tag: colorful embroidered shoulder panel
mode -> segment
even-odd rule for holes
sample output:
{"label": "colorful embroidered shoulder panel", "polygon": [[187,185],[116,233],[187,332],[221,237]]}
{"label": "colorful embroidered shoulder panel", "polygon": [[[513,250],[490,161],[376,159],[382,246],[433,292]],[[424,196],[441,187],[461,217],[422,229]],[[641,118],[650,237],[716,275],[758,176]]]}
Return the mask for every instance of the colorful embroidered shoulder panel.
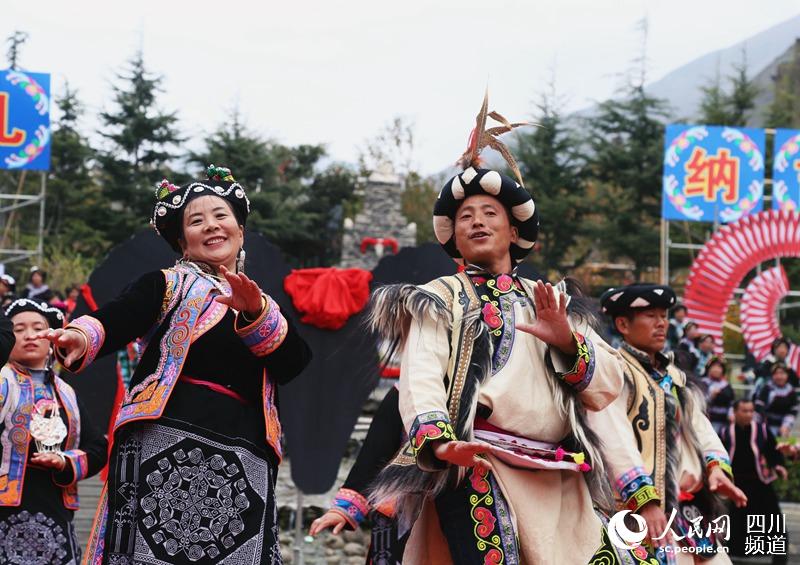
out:
{"label": "colorful embroidered shoulder panel", "polygon": [[30,378],[16,372],[10,365],[6,365],[0,373],[0,377],[3,381],[5,401],[3,408],[2,432],[0,432],[0,447],[2,447],[2,463],[0,463],[0,506],[18,506],[21,500],[30,440],[29,429],[33,404],[33,389]]}
{"label": "colorful embroidered shoulder panel", "polygon": [[[30,444],[30,423],[34,402],[34,388],[30,376],[19,371],[9,364],[0,371],[0,392],[3,396],[2,422],[0,422],[0,446],[2,450],[2,461],[0,465],[0,506],[19,506],[21,499]],[[67,421],[68,433],[64,443],[65,456],[69,459],[69,454],[78,447],[80,436],[80,415],[74,390],[66,383],[56,376],[55,382],[60,404]],[[61,485],[64,504],[67,509],[77,510],[79,505],[77,486],[74,482],[70,485]],[[85,458],[82,466],[86,467]]]}
{"label": "colorful embroidered shoulder panel", "polygon": [[161,416],[179,376],[188,352],[195,326],[201,314],[201,306],[213,288],[213,284],[189,269],[175,269],[163,271],[168,278],[181,277],[183,284],[168,280],[168,288],[171,281],[183,296],[169,320],[169,326],[160,341],[160,357],[156,370],[128,391],[118,414],[114,429],[133,421],[148,419],[155,419]]}

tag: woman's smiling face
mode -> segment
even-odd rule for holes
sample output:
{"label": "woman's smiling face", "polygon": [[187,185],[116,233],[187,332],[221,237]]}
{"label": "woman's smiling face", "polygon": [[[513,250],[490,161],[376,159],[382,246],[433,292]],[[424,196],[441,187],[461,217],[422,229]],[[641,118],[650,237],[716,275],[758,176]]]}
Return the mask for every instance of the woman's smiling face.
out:
{"label": "woman's smiling face", "polygon": [[182,236],[179,240],[185,256],[189,259],[206,263],[216,267],[223,265],[230,268],[234,265],[238,253],[243,244],[243,229],[239,224],[229,204],[223,199],[216,196],[208,195],[196,198],[187,205],[183,215]]}

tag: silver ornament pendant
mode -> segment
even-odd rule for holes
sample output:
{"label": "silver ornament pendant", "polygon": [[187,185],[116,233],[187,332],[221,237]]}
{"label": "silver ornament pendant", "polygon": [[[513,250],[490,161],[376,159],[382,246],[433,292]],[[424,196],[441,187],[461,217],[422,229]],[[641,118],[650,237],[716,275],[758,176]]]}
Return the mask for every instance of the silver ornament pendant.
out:
{"label": "silver ornament pendant", "polygon": [[43,399],[36,403],[31,417],[30,426],[30,432],[36,444],[37,452],[42,453],[56,453],[61,451],[61,446],[63,441],[67,435],[67,429],[59,414],[59,407],[56,401],[48,399]]}

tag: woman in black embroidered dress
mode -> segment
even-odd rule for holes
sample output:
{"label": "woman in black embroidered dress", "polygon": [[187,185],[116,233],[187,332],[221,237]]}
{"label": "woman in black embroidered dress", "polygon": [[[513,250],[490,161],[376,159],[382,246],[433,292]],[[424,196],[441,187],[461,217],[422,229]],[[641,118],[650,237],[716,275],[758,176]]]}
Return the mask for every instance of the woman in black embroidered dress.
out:
{"label": "woman in black embroidered dress", "polygon": [[80,555],[73,526],[73,516],[79,505],[77,483],[95,474],[106,464],[107,442],[101,431],[92,424],[72,388],[55,374],[51,367],[50,342],[35,338],[39,332],[48,328],[62,328],[64,317],[59,310],[40,301],[22,298],[14,301],[7,307],[6,314],[11,320],[16,341],[7,365],[0,372],[0,468],[0,563],[26,565],[73,565],[79,563]]}
{"label": "woman in black embroidered dress", "polygon": [[184,257],[173,268],[144,275],[114,300],[90,315],[76,319],[65,330],[49,336],[59,347],[66,366],[78,370],[99,356],[116,351],[140,336],[147,343],[116,421],[107,487],[97,513],[87,552],[89,563],[131,564],[136,563],[163,564],[232,562],[246,564],[280,563],[274,486],[281,454],[276,387],[298,375],[310,360],[310,350],[281,312],[277,304],[243,273],[243,229],[250,206],[242,186],[233,179],[229,170],[210,166],[207,179],[179,187],[164,181],[158,186],[153,223],[159,233]]}

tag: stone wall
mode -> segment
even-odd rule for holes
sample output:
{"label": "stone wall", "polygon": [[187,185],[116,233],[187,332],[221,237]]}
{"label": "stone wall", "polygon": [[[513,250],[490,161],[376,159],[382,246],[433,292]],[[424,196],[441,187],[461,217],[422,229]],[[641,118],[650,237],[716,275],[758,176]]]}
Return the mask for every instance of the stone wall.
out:
{"label": "stone wall", "polygon": [[371,270],[376,266],[382,254],[393,253],[388,245],[372,245],[362,254],[360,247],[365,238],[383,239],[392,238],[398,242],[398,249],[416,244],[416,226],[409,223],[402,212],[401,201],[404,188],[400,177],[386,169],[372,173],[366,181],[363,191],[361,211],[353,218],[346,218],[342,244],[342,256],[340,266],[344,268],[359,268]]}

